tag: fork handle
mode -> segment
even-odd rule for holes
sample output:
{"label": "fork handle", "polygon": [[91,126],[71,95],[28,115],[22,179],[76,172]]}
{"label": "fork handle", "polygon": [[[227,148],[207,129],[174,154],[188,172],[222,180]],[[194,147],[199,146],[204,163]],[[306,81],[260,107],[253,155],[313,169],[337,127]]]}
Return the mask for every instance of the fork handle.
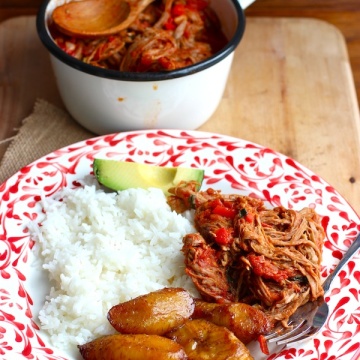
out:
{"label": "fork handle", "polygon": [[333,272],[326,279],[323,284],[324,293],[326,294],[330,288],[332,282],[338,273],[342,268],[360,247],[360,234],[358,234],[356,238],[335,268]]}

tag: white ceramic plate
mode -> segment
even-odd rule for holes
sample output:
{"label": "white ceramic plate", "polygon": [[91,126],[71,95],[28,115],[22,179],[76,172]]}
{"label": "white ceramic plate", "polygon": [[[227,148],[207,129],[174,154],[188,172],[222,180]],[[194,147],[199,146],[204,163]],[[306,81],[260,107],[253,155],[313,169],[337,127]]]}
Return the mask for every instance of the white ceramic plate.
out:
{"label": "white ceramic plate", "polygon": [[[153,130],[121,133],[90,139],[56,151],[24,168],[0,186],[1,201],[0,206],[0,358],[8,360],[34,359],[45,360],[73,359],[72,355],[64,354],[51,346],[37,324],[36,313],[44,301],[46,282],[42,274],[34,274],[31,266],[32,242],[26,230],[26,224],[31,220],[36,220],[39,214],[38,200],[41,193],[49,195],[66,186],[77,186],[77,180],[91,173],[93,157],[100,157],[134,161],[167,166],[186,166],[204,168],[206,176],[202,188],[213,187],[227,193],[241,193],[261,198],[273,205],[282,205],[288,208],[300,209],[306,206],[314,208],[321,216],[327,237],[324,245],[322,276],[326,278],[360,230],[360,219],[348,203],[328,184],[316,175],[293,160],[270,149],[235,138],[203,132],[170,130]],[[295,348],[278,349],[266,359],[355,360],[360,356],[360,271],[359,258],[357,254],[339,275],[331,291],[331,295],[326,298],[330,307],[330,317],[322,332],[312,339]],[[253,345],[253,355],[257,360],[266,358]]]}

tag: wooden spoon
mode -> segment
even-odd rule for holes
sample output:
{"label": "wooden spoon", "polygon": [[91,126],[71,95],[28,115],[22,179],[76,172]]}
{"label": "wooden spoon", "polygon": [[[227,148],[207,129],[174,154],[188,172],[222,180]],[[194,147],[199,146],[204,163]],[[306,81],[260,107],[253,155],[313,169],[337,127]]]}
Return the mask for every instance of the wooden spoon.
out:
{"label": "wooden spoon", "polygon": [[129,3],[129,0],[85,0],[81,1],[73,1],[62,5],[54,9],[52,16],[53,20],[56,25],[62,32],[72,36],[93,37],[105,36],[115,34],[127,28],[136,18],[153,0],[141,0]]}

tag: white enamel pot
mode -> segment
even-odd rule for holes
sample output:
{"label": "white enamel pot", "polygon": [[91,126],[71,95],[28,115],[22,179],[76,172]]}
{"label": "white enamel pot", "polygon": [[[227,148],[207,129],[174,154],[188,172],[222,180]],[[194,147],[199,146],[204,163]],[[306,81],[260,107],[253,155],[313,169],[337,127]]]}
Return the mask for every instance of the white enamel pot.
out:
{"label": "white enamel pot", "polygon": [[221,22],[223,32],[229,40],[226,46],[219,52],[210,58],[188,67],[167,72],[155,73],[145,73],[123,72],[104,69],[89,65],[66,54],[53,41],[47,26],[53,9],[67,0],[45,0],[39,10],[37,17],[37,29],[39,37],[50,53],[50,57],[58,88],[65,106],[75,120],[89,130],[99,135],[122,131],[157,128],[168,129],[196,129],[209,119],[218,106],[224,91],[233,59],[234,51],[242,38],[245,28],[245,18],[243,9],[255,0],[244,0],[239,2],[235,0],[210,0],[210,5],[217,14]]}

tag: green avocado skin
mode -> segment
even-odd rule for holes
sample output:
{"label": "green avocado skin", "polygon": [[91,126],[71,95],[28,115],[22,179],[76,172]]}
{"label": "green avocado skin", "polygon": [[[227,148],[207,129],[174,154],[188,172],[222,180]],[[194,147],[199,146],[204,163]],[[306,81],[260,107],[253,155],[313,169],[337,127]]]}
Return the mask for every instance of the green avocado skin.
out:
{"label": "green avocado skin", "polygon": [[131,188],[141,188],[158,187],[168,196],[168,189],[177,185],[182,181],[195,181],[199,184],[198,191],[204,179],[204,169],[181,167],[165,167],[139,163],[114,160],[108,159],[94,159],[93,166],[94,175],[100,184],[112,190],[117,191],[125,190]]}

